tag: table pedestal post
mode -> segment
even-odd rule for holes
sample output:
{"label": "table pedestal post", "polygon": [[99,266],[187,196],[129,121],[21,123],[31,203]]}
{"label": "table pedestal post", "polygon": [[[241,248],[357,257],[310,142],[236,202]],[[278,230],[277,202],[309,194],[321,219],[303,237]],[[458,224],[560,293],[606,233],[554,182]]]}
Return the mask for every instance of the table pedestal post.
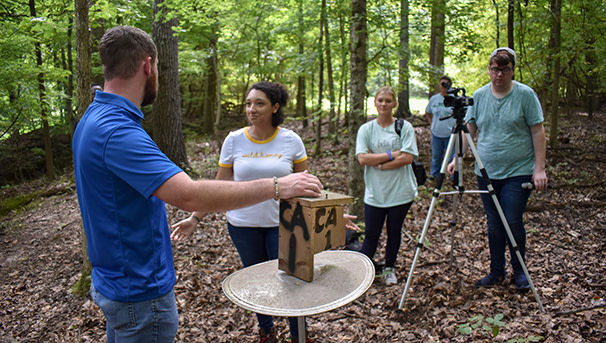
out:
{"label": "table pedestal post", "polygon": [[298,336],[299,342],[305,343],[306,341],[306,332],[305,317],[303,316],[299,316],[301,317],[297,317],[298,327],[299,331]]}

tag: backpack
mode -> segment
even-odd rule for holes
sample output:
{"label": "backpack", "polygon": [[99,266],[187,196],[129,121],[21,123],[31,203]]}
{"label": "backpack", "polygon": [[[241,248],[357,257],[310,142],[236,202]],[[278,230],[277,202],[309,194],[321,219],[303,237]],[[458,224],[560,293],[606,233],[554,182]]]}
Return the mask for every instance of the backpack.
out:
{"label": "backpack", "polygon": [[[412,164],[411,164],[414,174],[416,178],[417,184],[419,186],[423,185],[426,182],[427,178],[426,172],[423,164],[417,160],[413,160]],[[398,118],[397,118],[394,125],[395,130],[398,135],[402,134],[401,133],[401,130],[403,126],[404,119]]]}

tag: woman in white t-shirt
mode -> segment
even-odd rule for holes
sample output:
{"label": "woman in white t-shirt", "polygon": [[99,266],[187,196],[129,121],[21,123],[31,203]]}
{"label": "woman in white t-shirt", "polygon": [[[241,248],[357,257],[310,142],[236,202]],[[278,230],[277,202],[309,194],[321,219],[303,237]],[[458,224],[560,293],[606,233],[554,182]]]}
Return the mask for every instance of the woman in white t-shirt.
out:
{"label": "woman in white t-shirt", "polygon": [[[281,177],[295,172],[305,172],[308,168],[306,150],[301,138],[293,131],[279,126],[284,120],[283,108],[288,101],[288,93],[280,83],[264,82],[255,83],[248,92],[246,100],[246,114],[250,125],[229,133],[222,146],[218,172],[216,179],[221,180],[247,181],[262,178]],[[229,234],[245,267],[278,258],[279,243],[279,200],[270,199],[264,202],[248,207],[227,212]],[[272,316],[257,314],[259,325],[260,342],[269,343],[278,342]],[[190,236],[203,214],[194,212],[191,217],[174,225],[175,230],[173,234],[178,241]],[[296,342],[298,338],[297,318],[289,318],[292,341]]]}

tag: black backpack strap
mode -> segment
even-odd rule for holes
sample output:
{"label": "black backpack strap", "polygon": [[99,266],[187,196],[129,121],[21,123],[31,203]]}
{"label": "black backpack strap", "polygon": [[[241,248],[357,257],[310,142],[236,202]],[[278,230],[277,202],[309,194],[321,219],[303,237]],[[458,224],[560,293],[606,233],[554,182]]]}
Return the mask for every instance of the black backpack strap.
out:
{"label": "black backpack strap", "polygon": [[395,132],[399,135],[401,134],[401,130],[403,126],[403,122],[404,120],[400,118],[396,118],[394,125]]}

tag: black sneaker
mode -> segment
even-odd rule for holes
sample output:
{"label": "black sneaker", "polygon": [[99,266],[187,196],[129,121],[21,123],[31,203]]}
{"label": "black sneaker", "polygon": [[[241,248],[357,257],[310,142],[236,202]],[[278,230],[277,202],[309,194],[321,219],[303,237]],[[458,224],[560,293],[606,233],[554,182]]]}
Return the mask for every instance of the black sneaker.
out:
{"label": "black sneaker", "polygon": [[530,285],[525,274],[524,273],[520,273],[515,275],[514,275],[513,279],[515,286],[516,290],[523,291],[527,291],[530,289]]}
{"label": "black sneaker", "polygon": [[268,331],[262,328],[259,329],[259,343],[278,343],[278,341],[275,327],[273,327]]}
{"label": "black sneaker", "polygon": [[505,274],[499,275],[493,274],[492,272],[488,274],[488,275],[476,282],[475,287],[477,288],[486,287],[490,287],[494,286],[498,284],[502,284],[505,279]]}

